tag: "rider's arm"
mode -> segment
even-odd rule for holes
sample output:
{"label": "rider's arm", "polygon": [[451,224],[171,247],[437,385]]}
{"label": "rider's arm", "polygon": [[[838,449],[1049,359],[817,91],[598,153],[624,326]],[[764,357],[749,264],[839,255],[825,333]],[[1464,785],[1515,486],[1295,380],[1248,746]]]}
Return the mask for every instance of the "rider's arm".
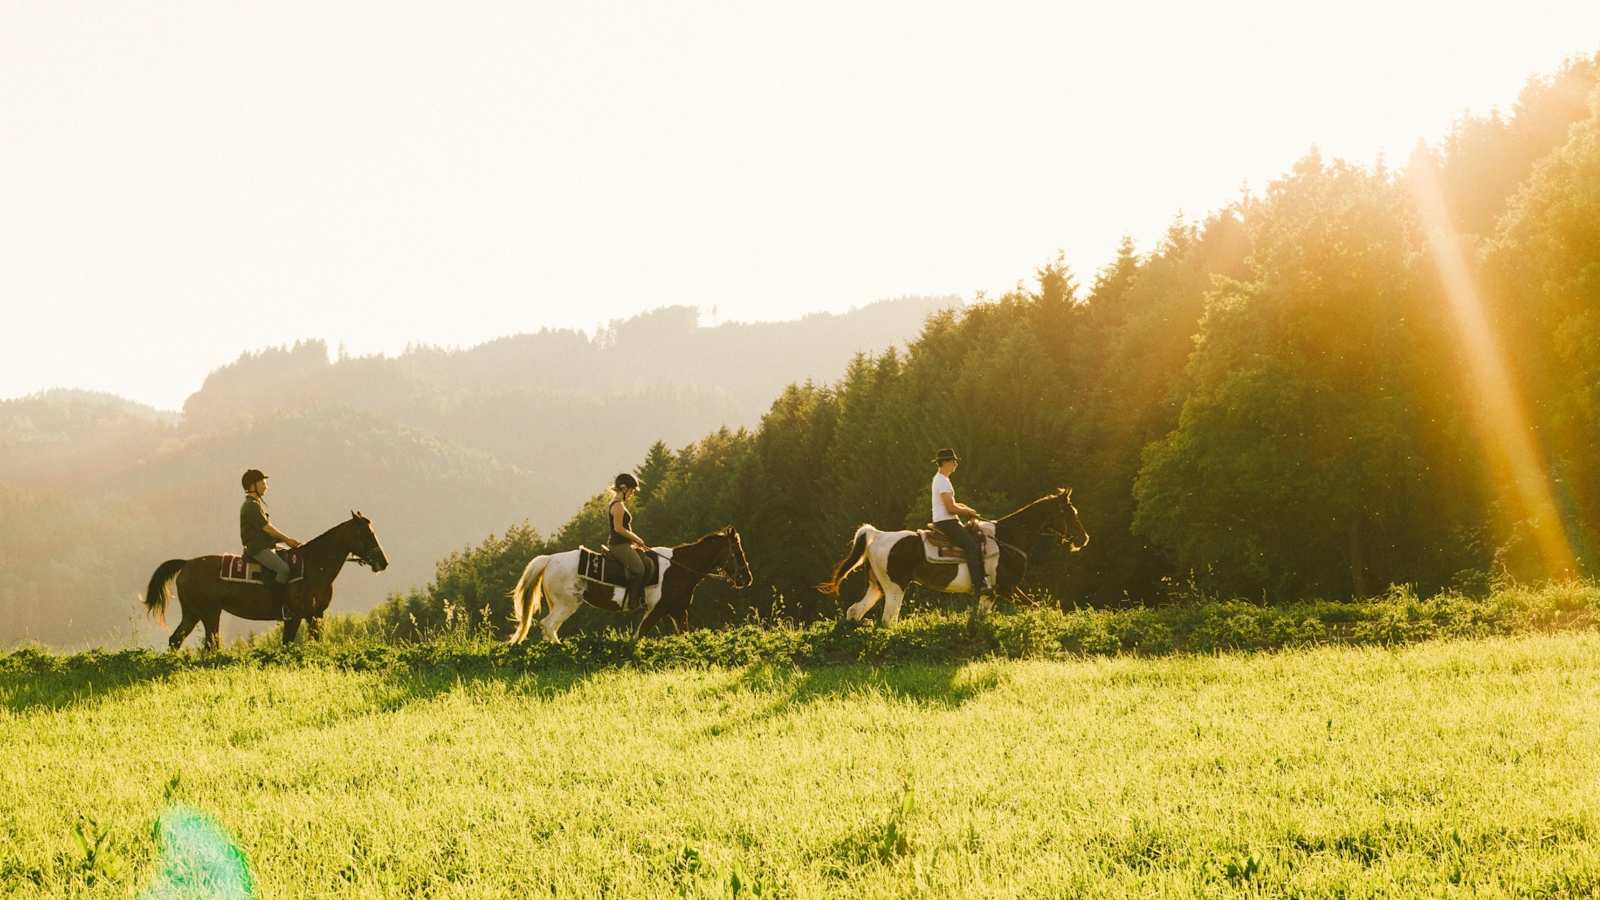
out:
{"label": "rider's arm", "polygon": [[955,501],[953,492],[946,491],[940,493],[940,498],[948,511],[959,516],[978,519],[979,515],[976,510],[964,504]]}
{"label": "rider's arm", "polygon": [[644,540],[629,529],[624,527],[621,502],[613,503],[610,510],[613,530],[618,534],[626,538],[634,544],[642,547],[646,546]]}
{"label": "rider's arm", "polygon": [[300,546],[301,542],[286,535],[269,523],[263,527],[264,533],[275,540],[286,544],[292,548],[296,548]]}

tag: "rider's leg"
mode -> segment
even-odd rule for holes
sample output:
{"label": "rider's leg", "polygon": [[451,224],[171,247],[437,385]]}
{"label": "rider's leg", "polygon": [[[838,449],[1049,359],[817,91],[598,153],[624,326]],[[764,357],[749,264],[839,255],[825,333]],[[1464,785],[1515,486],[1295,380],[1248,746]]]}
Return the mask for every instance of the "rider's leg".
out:
{"label": "rider's leg", "polygon": [[636,549],[632,545],[616,544],[609,547],[610,554],[623,564],[628,574],[628,583],[625,592],[623,610],[632,610],[642,606],[647,572],[645,562]]}
{"label": "rider's leg", "polygon": [[285,620],[291,618],[288,602],[288,586],[290,578],[290,566],[271,548],[256,552],[253,558],[265,568],[274,573],[274,577],[263,583],[275,604],[279,617]]}
{"label": "rider's leg", "polygon": [[935,524],[949,539],[962,549],[967,559],[975,597],[987,592],[987,582],[982,551],[969,532],[956,520],[946,520]]}

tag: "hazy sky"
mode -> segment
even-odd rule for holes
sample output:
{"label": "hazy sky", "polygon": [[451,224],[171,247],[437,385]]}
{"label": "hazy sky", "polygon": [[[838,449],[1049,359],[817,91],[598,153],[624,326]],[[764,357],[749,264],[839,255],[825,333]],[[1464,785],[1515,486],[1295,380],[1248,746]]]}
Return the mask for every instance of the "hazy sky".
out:
{"label": "hazy sky", "polygon": [[1330,156],[1403,161],[1416,139],[1439,140],[1457,113],[1510,105],[1526,78],[1600,47],[1600,2],[1405,2],[944,3],[480,2],[0,2],[0,398],[54,386],[90,387],[176,408],[211,368],[266,345],[319,336],[357,353],[401,351],[409,342],[461,345],[546,325],[586,327],[673,302],[718,308],[718,319],[781,319],[906,294],[1002,292],[1061,249],[1086,284],[1125,232],[1146,250],[1180,209],[1197,216],[1280,174],[1315,142]]}

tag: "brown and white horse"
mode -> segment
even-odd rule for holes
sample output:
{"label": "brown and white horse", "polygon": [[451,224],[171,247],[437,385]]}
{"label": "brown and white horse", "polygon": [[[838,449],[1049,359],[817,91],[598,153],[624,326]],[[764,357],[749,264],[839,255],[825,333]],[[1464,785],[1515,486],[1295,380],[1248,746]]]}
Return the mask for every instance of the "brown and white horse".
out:
{"label": "brown and white horse", "polygon": [[[865,523],[856,531],[849,554],[837,564],[830,580],[817,586],[820,592],[837,596],[842,580],[865,561],[867,565],[867,591],[861,600],[847,608],[847,620],[858,623],[880,599],[884,599],[883,624],[890,625],[896,621],[906,592],[913,583],[948,593],[971,593],[972,583],[967,563],[932,563],[927,560],[922,538],[916,530],[882,531]],[[1090,540],[1071,501],[1071,487],[1062,487],[991,523],[983,523],[1001,547],[994,582],[996,594],[1009,598],[1018,591],[1028,562],[1027,554],[1022,548],[1042,534],[1053,535],[1073,552],[1081,551]],[[993,601],[980,597],[980,611],[987,611]]]}
{"label": "brown and white horse", "polygon": [[[635,638],[659,618],[667,618],[679,631],[688,630],[688,610],[696,585],[709,574],[725,578],[738,590],[749,586],[754,580],[737,530],[731,525],[686,544],[654,548],[661,571],[656,583],[647,587],[644,594],[645,614],[635,630]],[[620,611],[624,588],[592,582],[578,575],[578,549],[558,553],[536,556],[525,567],[511,594],[516,627],[509,641],[514,644],[525,640],[544,597],[549,597],[549,612],[538,622],[545,642],[559,643],[559,627],[585,603],[610,611]]]}

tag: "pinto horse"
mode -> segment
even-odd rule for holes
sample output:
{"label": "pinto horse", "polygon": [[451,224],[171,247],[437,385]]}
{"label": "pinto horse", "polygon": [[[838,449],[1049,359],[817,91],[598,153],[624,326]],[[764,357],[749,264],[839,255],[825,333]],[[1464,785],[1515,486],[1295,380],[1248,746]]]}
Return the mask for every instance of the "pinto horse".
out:
{"label": "pinto horse", "polygon": [[[220,576],[222,556],[210,555],[186,560],[174,558],[159,565],[150,579],[144,606],[164,626],[166,604],[175,586],[183,618],[169,638],[169,647],[176,651],[197,623],[204,623],[206,648],[215,648],[220,642],[220,614],[224,611],[243,619],[274,622],[281,617],[265,584],[224,581]],[[321,621],[332,600],[332,583],[346,562],[352,560],[380,573],[389,564],[368,518],[353,510],[351,518],[303,544],[299,551],[305,559],[304,579],[290,584],[287,599],[291,617],[284,622],[284,644],[293,642],[302,620],[307,620],[310,637],[320,638]]]}
{"label": "pinto horse", "polygon": [[[883,623],[890,626],[897,620],[906,591],[914,583],[949,593],[971,593],[972,583],[967,562],[930,563],[927,559],[922,538],[917,531],[884,531],[865,524],[856,531],[849,554],[837,564],[830,580],[817,586],[823,594],[838,595],[842,580],[865,561],[867,565],[867,591],[861,600],[847,608],[847,619],[858,623],[880,599],[884,599]],[[984,523],[987,534],[1000,545],[994,591],[1007,599],[1017,593],[1029,559],[1022,547],[1041,534],[1053,535],[1073,552],[1081,551],[1090,540],[1071,501],[1071,488],[1062,487],[991,523]],[[992,604],[992,598],[980,598],[978,610],[985,613]]]}
{"label": "pinto horse", "polygon": [[[748,587],[754,580],[737,530],[731,525],[688,543],[654,549],[660,570],[656,583],[647,587],[644,594],[645,614],[634,632],[637,638],[647,626],[663,617],[679,631],[687,631],[689,606],[696,586],[707,576],[721,577],[737,589]],[[516,624],[509,643],[525,641],[545,594],[549,596],[549,612],[538,622],[545,642],[559,643],[559,627],[584,604],[611,611],[620,611],[624,589],[583,579],[578,572],[579,549],[535,557],[527,564],[511,593]]]}

